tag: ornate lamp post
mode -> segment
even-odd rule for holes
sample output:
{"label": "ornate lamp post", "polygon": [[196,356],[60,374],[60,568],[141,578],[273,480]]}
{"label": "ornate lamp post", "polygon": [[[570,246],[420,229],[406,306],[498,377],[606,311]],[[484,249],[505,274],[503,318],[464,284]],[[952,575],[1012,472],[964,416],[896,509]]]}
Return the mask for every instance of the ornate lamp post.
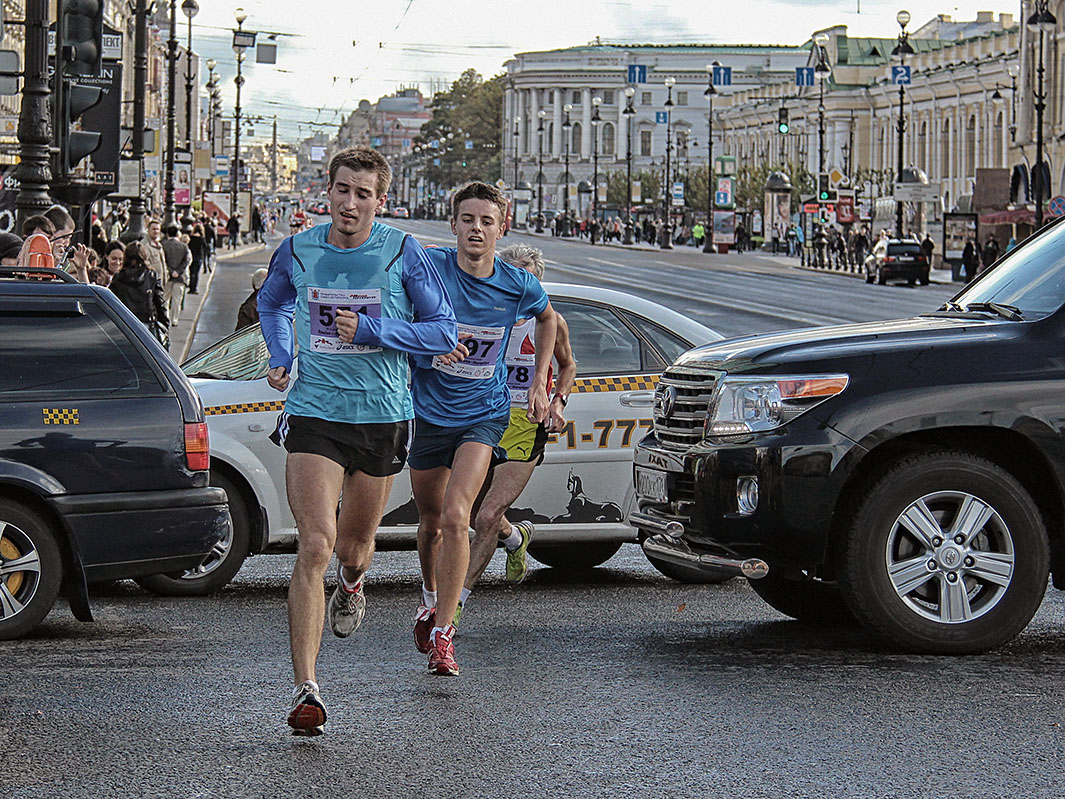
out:
{"label": "ornate lamp post", "polygon": [[593,158],[592,205],[592,222],[590,234],[590,242],[594,245],[597,240],[598,218],[598,207],[597,203],[598,191],[598,151],[599,127],[601,120],[599,109],[602,102],[602,97],[596,96],[592,98],[593,114],[591,118],[592,132]]}
{"label": "ornate lamp post", "polygon": [[[898,141],[896,171],[895,179],[896,183],[901,182],[904,163],[904,148],[905,118],[904,113],[905,85],[900,82],[899,87],[899,115],[897,127],[897,135]],[[900,56],[900,63],[904,65],[905,55],[915,53],[908,41],[908,34],[905,29],[911,17],[908,11],[902,10],[897,13],[896,18],[901,30],[896,47],[892,51],[892,55]],[[903,204],[901,200],[896,202],[896,237],[901,239],[903,232]]]}
{"label": "ornate lamp post", "polygon": [[[831,69],[825,44],[828,40],[827,34],[818,34],[814,40],[817,47],[817,61],[814,67],[814,74],[819,84],[818,125],[818,175],[824,174],[825,170],[825,121],[824,88],[825,81],[831,76]],[[819,218],[821,217],[820,210],[821,202],[819,190],[818,192]]]}
{"label": "ornate lamp post", "polygon": [[538,112],[538,173],[537,177],[538,195],[538,209],[536,225],[536,233],[543,233],[543,148],[544,120],[547,112],[542,109]]}
{"label": "ornate lamp post", "polygon": [[188,148],[191,152],[193,146],[192,117],[192,103],[193,73],[192,60],[193,56],[192,47],[192,21],[199,11],[199,6],[196,0],[183,0],[181,8],[188,20],[188,28],[186,58],[186,140]]}
{"label": "ornate lamp post", "polygon": [[565,179],[562,236],[565,237],[572,235],[569,214],[569,185],[570,181],[569,166],[571,123],[570,118],[570,114],[573,108],[572,104],[566,104],[563,109],[565,113],[565,119],[562,126],[565,147],[564,156]]}
{"label": "ornate lamp post", "polygon": [[623,244],[630,245],[634,243],[633,232],[634,234],[632,215],[632,124],[635,111],[633,98],[636,90],[633,86],[627,86],[624,91],[626,98],[626,106],[623,112],[626,118],[626,156],[627,178],[626,213],[626,220]]}
{"label": "ornate lamp post", "polygon": [[210,58],[206,61],[206,65],[209,71],[209,77],[206,87],[209,99],[208,110],[208,139],[211,144],[211,151],[212,157],[215,153],[215,137],[214,132],[215,122],[214,115],[215,97],[217,86],[217,82],[214,71],[217,64],[214,58]]}
{"label": "ornate lamp post", "polygon": [[1035,230],[1041,229],[1043,220],[1043,203],[1049,188],[1045,179],[1047,171],[1043,156],[1043,125],[1047,94],[1044,85],[1044,33],[1054,31],[1057,23],[1056,17],[1049,11],[1047,0],[1037,0],[1035,11],[1027,21],[1027,25],[1030,29],[1038,31],[1037,85],[1034,93],[1036,117],[1036,161],[1032,183],[1034,191],[1035,207]]}
{"label": "ornate lamp post", "polygon": [[[236,85],[234,147],[234,161],[231,167],[231,182],[230,215],[237,214],[238,180],[240,165],[241,94],[241,88],[245,81],[242,72],[245,46],[236,42],[233,47],[236,54],[237,68],[237,74],[234,80]],[[238,25],[237,36],[235,42],[237,41],[247,14],[242,7],[235,10],[235,19]]]}
{"label": "ornate lamp post", "polygon": [[[513,140],[514,156],[514,180],[512,186],[512,202],[516,205],[517,199],[516,195],[518,179],[519,165],[519,143],[521,116],[514,116]],[[516,208],[512,209],[516,212]]]}
{"label": "ornate lamp post", "polygon": [[703,253],[711,253],[715,252],[712,234],[713,226],[714,194],[715,190],[714,181],[713,158],[713,99],[717,91],[714,85],[713,78],[714,68],[721,65],[717,60],[706,66],[706,70],[708,77],[708,85],[704,93],[708,101],[708,133],[707,142],[708,164],[707,193],[707,220],[704,233]]}
{"label": "ornate lamp post", "polygon": [[167,147],[164,168],[164,228],[175,224],[174,189],[174,154],[176,134],[176,121],[175,117],[176,107],[175,92],[177,48],[178,44],[176,36],[176,0],[169,0],[168,72],[167,95]]}
{"label": "ornate lamp post", "polygon": [[661,249],[673,249],[672,239],[670,207],[672,190],[670,183],[670,163],[672,146],[671,129],[672,89],[676,82],[675,78],[671,76],[664,79],[664,83],[667,88],[667,99],[664,105],[667,117],[666,148],[663,199],[663,235],[659,245]]}

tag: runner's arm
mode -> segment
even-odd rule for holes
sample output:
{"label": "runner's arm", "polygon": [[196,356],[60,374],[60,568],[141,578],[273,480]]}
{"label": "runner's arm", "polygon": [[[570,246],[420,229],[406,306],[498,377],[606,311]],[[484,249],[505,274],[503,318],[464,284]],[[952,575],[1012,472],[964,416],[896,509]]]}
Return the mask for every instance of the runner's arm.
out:
{"label": "runner's arm", "polygon": [[534,378],[529,388],[529,397],[527,415],[528,421],[543,422],[549,410],[549,405],[546,393],[548,372],[554,350],[557,325],[557,316],[548,300],[546,307],[536,315],[535,342],[536,353]]}
{"label": "runner's arm", "polygon": [[557,323],[554,350],[554,357],[558,365],[558,371],[555,381],[554,392],[551,398],[548,414],[548,430],[561,430],[565,423],[565,404],[574,384],[576,373],[576,362],[573,355],[569,337],[568,325],[563,316],[556,311],[555,316]]}
{"label": "runner's arm", "polygon": [[291,249],[286,238],[272,256],[267,277],[259,291],[257,302],[263,336],[270,354],[269,367],[283,367],[290,372],[294,354],[294,334],[292,322],[296,303],[296,291],[292,281],[292,266]]}
{"label": "runner's arm", "polygon": [[431,356],[452,353],[458,344],[456,320],[447,292],[436,270],[421,247],[412,239],[408,239],[401,262],[403,286],[413,305],[415,322],[385,317],[377,319],[359,313],[359,322],[354,338],[355,343],[394,349],[417,355]]}

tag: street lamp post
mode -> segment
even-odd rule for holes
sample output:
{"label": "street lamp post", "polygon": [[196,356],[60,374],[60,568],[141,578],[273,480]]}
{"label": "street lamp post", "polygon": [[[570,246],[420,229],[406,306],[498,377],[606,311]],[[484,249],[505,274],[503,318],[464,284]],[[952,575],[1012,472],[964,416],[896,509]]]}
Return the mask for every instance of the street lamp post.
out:
{"label": "street lamp post", "polygon": [[136,0],[134,16],[134,91],[132,152],[135,165],[138,170],[137,193],[130,201],[128,223],[120,238],[125,243],[142,239],[145,233],[144,217],[146,209],[143,193],[142,179],[143,175],[142,166],[144,147],[146,107],[145,87],[147,82],[148,65],[147,34],[147,0]]}
{"label": "street lamp post", "polygon": [[[905,83],[899,82],[899,115],[897,129],[898,144],[895,182],[900,183],[902,179],[902,171],[904,167],[904,144],[905,122],[904,110],[905,92]],[[911,18],[908,11],[902,10],[897,13],[896,18],[901,29],[896,47],[892,51],[892,55],[900,56],[900,64],[904,64],[905,56],[915,52],[909,43],[906,27]],[[903,204],[902,200],[896,200],[896,237],[901,238],[903,234]]]}
{"label": "street lamp post", "polygon": [[598,207],[597,203],[598,191],[598,151],[599,127],[601,120],[599,109],[602,102],[602,97],[596,96],[592,98],[593,114],[591,118],[592,132],[593,158],[592,205],[592,222],[590,232],[590,241],[593,246],[597,241],[598,219]]}
{"label": "street lamp post", "polygon": [[[814,39],[817,50],[817,61],[814,67],[814,74],[819,84],[818,125],[818,176],[825,173],[825,123],[824,84],[831,74],[831,69],[825,44],[828,40],[828,35],[820,33]],[[820,185],[818,181],[818,220],[822,220]]]}
{"label": "street lamp post", "polygon": [[628,85],[624,91],[626,98],[626,106],[623,112],[626,118],[626,143],[627,190],[626,201],[626,220],[623,244],[630,245],[634,244],[634,233],[632,215],[632,140],[631,133],[633,118],[635,114],[634,101],[635,88]]}
{"label": "street lamp post", "polygon": [[538,211],[536,225],[536,233],[543,233],[543,148],[544,120],[546,116],[546,111],[542,109],[538,113],[538,173],[537,177],[538,195]]}
{"label": "street lamp post", "polygon": [[169,5],[168,73],[167,96],[167,149],[164,167],[164,228],[175,224],[174,189],[174,153],[176,134],[176,103],[175,94],[177,47],[176,28],[176,0],[170,0]]}
{"label": "street lamp post", "polygon": [[562,125],[565,142],[564,157],[565,181],[564,198],[563,221],[561,235],[565,237],[572,235],[569,214],[569,185],[570,181],[569,166],[571,125],[570,116],[573,107],[572,104],[565,104],[563,109],[565,113],[565,120]]}
{"label": "street lamp post", "polygon": [[215,153],[215,137],[214,132],[215,122],[214,115],[215,95],[217,83],[214,71],[217,63],[212,57],[206,60],[206,65],[209,71],[209,79],[206,85],[208,92],[209,101],[208,108],[208,139],[211,145],[211,151],[212,157]]}
{"label": "street lamp post", "polygon": [[521,116],[514,116],[513,140],[514,154],[514,180],[512,186],[512,201],[515,206],[512,210],[516,213],[516,205],[517,199],[516,195],[519,169],[519,143]]}
{"label": "street lamp post", "polygon": [[[230,166],[231,172],[231,183],[230,216],[237,214],[238,180],[240,165],[241,92],[241,88],[245,81],[242,72],[245,46],[236,42],[233,47],[236,54],[237,74],[235,78],[236,92],[235,106],[234,153],[234,163]],[[247,14],[243,8],[237,8],[235,12],[235,19],[238,25],[238,37],[242,29],[243,22],[247,19]]]}
{"label": "street lamp post", "polygon": [[200,9],[196,0],[183,0],[181,8],[188,20],[188,28],[186,58],[186,140],[189,151],[193,149],[192,115],[192,101],[193,75],[192,60],[193,56],[192,47],[192,21]]}
{"label": "street lamp post", "polygon": [[667,99],[665,103],[667,123],[666,136],[666,148],[663,195],[663,210],[664,214],[663,227],[663,235],[659,245],[661,249],[673,249],[670,212],[671,196],[672,192],[670,182],[670,165],[672,145],[671,132],[672,89],[676,82],[674,77],[670,76],[664,79],[664,83],[667,88]]}
{"label": "street lamp post", "polygon": [[1034,191],[1035,207],[1035,229],[1040,230],[1043,220],[1043,204],[1048,187],[1045,177],[1046,170],[1043,155],[1043,128],[1046,94],[1044,83],[1044,33],[1055,30],[1057,20],[1049,10],[1047,0],[1037,0],[1035,13],[1026,21],[1029,28],[1038,31],[1037,87],[1034,92],[1036,119],[1036,163],[1032,182]]}
{"label": "street lamp post", "polygon": [[713,97],[717,93],[713,80],[714,68],[721,65],[717,60],[705,67],[708,77],[708,85],[704,93],[708,100],[708,126],[707,149],[708,156],[707,199],[707,218],[704,233],[703,253],[714,253],[714,249],[712,232],[713,227],[714,194],[715,188],[714,183],[713,160]]}

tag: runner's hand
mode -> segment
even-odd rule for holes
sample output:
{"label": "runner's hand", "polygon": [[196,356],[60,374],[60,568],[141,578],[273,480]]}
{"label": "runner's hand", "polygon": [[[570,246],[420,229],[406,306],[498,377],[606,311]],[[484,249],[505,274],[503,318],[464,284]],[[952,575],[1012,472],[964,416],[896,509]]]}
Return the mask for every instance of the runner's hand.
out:
{"label": "runner's hand", "polygon": [[454,350],[449,354],[438,356],[444,366],[463,361],[468,356],[469,352],[468,348],[463,343],[459,342]]}
{"label": "runner's hand", "polygon": [[344,310],[338,310],[336,316],[337,337],[343,342],[348,344],[352,343],[358,327],[358,315],[356,312]]}
{"label": "runner's hand", "polygon": [[527,418],[529,422],[538,423],[543,421],[548,414],[549,404],[544,388],[542,387],[530,387],[529,392],[529,399],[527,413]]}
{"label": "runner's hand", "polygon": [[280,366],[269,370],[267,377],[269,386],[279,391],[284,391],[288,386],[290,379],[286,367]]}
{"label": "runner's hand", "polygon": [[564,410],[560,400],[557,403],[553,397],[549,405],[545,428],[548,433],[561,431],[565,425]]}

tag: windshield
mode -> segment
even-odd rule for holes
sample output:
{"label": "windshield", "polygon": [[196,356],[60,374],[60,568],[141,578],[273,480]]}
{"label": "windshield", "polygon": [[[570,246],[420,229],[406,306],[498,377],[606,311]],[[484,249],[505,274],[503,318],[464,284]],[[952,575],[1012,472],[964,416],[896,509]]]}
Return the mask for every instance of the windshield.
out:
{"label": "windshield", "polygon": [[183,363],[182,368],[186,376],[233,380],[255,380],[265,377],[269,369],[269,354],[259,326],[254,324],[220,341]]}
{"label": "windshield", "polygon": [[1027,320],[1042,318],[1058,310],[1065,302],[1065,225],[1057,225],[1004,257],[993,269],[955,297],[954,302],[964,310],[975,304],[993,303],[1014,308]]}

